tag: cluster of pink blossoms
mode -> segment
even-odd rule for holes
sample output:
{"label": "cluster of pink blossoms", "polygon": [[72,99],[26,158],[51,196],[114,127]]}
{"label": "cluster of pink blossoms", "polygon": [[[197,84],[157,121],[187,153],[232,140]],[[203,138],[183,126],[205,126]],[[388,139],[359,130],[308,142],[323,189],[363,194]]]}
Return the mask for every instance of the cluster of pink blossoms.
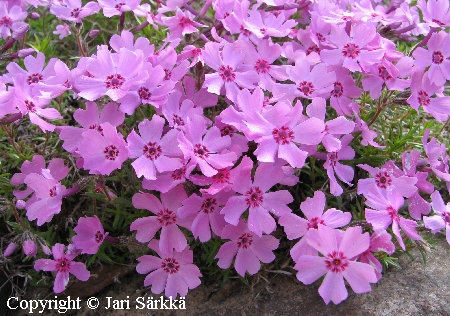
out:
{"label": "cluster of pink blossoms", "polygon": [[[445,95],[444,86],[450,78],[450,36],[444,29],[450,25],[448,0],[420,0],[415,7],[408,1],[345,0],[341,1],[206,1],[198,12],[185,1],[158,1],[157,7],[135,0],[98,0],[82,5],[81,1],[0,1],[0,34],[4,39],[24,25],[26,4],[48,7],[49,12],[61,20],[81,24],[84,19],[101,11],[105,17],[120,16],[120,26],[128,13],[145,19],[141,27],[166,28],[169,34],[159,48],[148,39],[125,30],[111,37],[108,45],[100,45],[90,56],[81,56],[73,70],[56,57],[46,63],[44,53],[23,57],[24,68],[11,61],[0,79],[0,120],[7,123],[27,118],[44,132],[58,133],[64,149],[72,155],[78,168],[91,174],[109,176],[130,161],[135,174],[142,182],[131,200],[134,208],[149,210],[149,216],[136,219],[130,227],[139,242],[145,243],[158,256],[144,255],[138,259],[137,272],[148,275],[143,283],[155,293],[173,297],[182,296],[200,284],[201,271],[193,263],[193,253],[188,244],[187,231],[202,242],[218,237],[225,241],[216,255],[220,269],[232,266],[240,276],[258,273],[262,263],[272,263],[280,241],[272,235],[279,224],[290,240],[299,239],[290,252],[300,281],[309,285],[325,274],[319,293],[325,301],[337,304],[348,297],[344,279],[356,293],[368,292],[381,277],[380,251],[391,255],[396,248],[388,231],[393,233],[399,247],[405,250],[405,239],[422,240],[416,229],[420,220],[434,233],[450,226],[450,210],[431,181],[432,175],[450,185],[449,157],[446,148],[426,131],[423,140],[423,154],[418,150],[404,151],[401,168],[390,160],[381,166],[357,165],[371,175],[356,182],[354,168],[344,163],[355,158],[355,147],[360,145],[382,148],[383,141],[361,116],[362,94],[381,101],[396,95],[420,114],[428,113],[440,123],[450,118],[450,96]],[[70,171],[61,159],[53,158],[46,168],[43,156],[33,156],[10,181],[15,185],[26,185],[27,189],[14,192],[29,220],[41,225],[60,212],[63,198],[76,192],[78,188],[67,189],[61,182]],[[66,253],[62,244],[53,245],[54,260],[40,259],[34,265],[36,270],[57,271],[54,292],[64,291],[70,272],[82,281],[90,277],[82,264],[72,261],[77,253],[95,254],[107,236],[98,217],[79,218],[70,249]],[[355,184],[367,207],[363,212],[370,229],[364,232],[360,226],[347,228],[352,219],[351,213],[333,208],[325,210],[326,196],[321,190],[300,203],[300,211],[290,209],[294,198],[284,186],[295,186],[299,181],[299,170],[309,167],[310,158],[321,161],[328,177],[328,191],[333,196],[340,196]],[[51,100],[66,93],[78,98],[86,106],[76,110],[73,116],[79,126],[61,126],[49,121],[63,118],[57,109],[51,107]],[[388,35],[399,40],[415,40],[423,34],[424,38],[408,56],[399,51]],[[125,116],[140,115],[150,105],[154,114],[130,128],[124,128]],[[68,28],[59,25],[60,38],[69,35]],[[183,184],[196,184],[195,193],[187,192]],[[198,40],[186,44],[187,34]],[[206,15],[212,5],[214,19]],[[213,107],[215,116],[206,115]]]}

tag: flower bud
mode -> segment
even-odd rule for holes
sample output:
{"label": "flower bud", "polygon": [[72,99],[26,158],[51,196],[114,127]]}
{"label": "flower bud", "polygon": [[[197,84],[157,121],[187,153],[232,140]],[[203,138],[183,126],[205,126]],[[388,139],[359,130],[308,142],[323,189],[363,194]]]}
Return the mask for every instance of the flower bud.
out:
{"label": "flower bud", "polygon": [[23,200],[17,200],[16,203],[16,207],[18,210],[22,210],[25,209],[26,205],[26,202]]}
{"label": "flower bud", "polygon": [[91,30],[88,34],[89,38],[94,39],[100,32],[99,30],[95,29],[93,30]]}
{"label": "flower bud", "polygon": [[22,247],[26,257],[30,257],[31,256],[36,257],[37,251],[37,247],[34,241],[33,241],[29,239],[27,240],[26,240],[22,243]]}
{"label": "flower bud", "polygon": [[28,48],[24,49],[21,49],[18,53],[18,57],[20,58],[24,58],[30,55],[31,55],[36,52],[34,48]]}
{"label": "flower bud", "polygon": [[27,24],[20,27],[13,31],[13,32],[11,36],[14,40],[18,41],[19,40],[27,33],[29,29],[29,25]]}
{"label": "flower bud", "polygon": [[33,12],[30,14],[30,18],[34,20],[36,20],[40,18],[40,16],[37,12]]}
{"label": "flower bud", "polygon": [[13,243],[10,243],[4,251],[3,254],[4,257],[7,257],[11,255],[17,248],[17,244],[12,242]]}

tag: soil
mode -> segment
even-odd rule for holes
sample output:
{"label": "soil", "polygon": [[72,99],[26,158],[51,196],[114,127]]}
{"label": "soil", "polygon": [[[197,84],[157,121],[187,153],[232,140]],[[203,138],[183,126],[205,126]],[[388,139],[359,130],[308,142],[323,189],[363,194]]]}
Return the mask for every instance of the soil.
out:
{"label": "soil", "polygon": [[[72,285],[65,294],[71,294],[72,299],[80,295],[95,296],[100,302],[99,309],[89,310],[86,305],[86,299],[81,299],[80,310],[67,311],[65,315],[220,315],[379,315],[450,315],[450,306],[447,301],[450,290],[450,247],[444,238],[439,238],[439,242],[434,245],[435,249],[429,254],[425,265],[418,251],[412,251],[415,261],[405,254],[397,261],[403,269],[390,269],[377,284],[372,286],[372,292],[358,295],[349,288],[349,298],[339,305],[325,304],[317,292],[320,285],[319,281],[310,286],[305,286],[296,279],[294,270],[287,270],[282,273],[264,271],[248,281],[252,283],[247,285],[236,279],[222,288],[220,284],[202,285],[189,292],[185,300],[185,310],[161,310],[135,309],[141,306],[136,300],[145,301],[151,296],[155,300],[160,300],[160,295],[152,294],[148,288],[143,288],[144,276],[128,269],[111,270],[107,273],[102,273],[99,282],[114,282],[94,295],[96,290],[94,285],[87,286],[82,283]],[[54,298],[50,291],[39,289],[30,289],[24,299],[41,299],[45,297]],[[111,307],[107,310],[108,303],[113,304],[115,300],[123,300],[122,307],[131,309],[115,310]],[[44,315],[61,315],[54,311],[45,310]],[[12,315],[25,315],[25,311],[8,312]],[[116,307],[120,307],[120,302],[116,301]],[[122,278],[116,277],[128,274]]]}

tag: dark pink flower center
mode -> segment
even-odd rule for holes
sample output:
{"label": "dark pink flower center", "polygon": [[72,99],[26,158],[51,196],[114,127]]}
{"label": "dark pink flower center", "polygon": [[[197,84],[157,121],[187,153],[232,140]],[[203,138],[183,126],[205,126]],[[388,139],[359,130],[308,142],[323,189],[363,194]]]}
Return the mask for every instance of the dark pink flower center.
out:
{"label": "dark pink flower center", "polygon": [[121,9],[123,5],[124,7],[125,3],[119,3],[115,5],[115,8],[119,11],[121,12]]}
{"label": "dark pink flower center", "polygon": [[171,70],[167,69],[164,69],[165,73],[164,81],[165,80],[170,80],[171,78]]}
{"label": "dark pink flower center", "polygon": [[217,202],[215,198],[206,198],[203,202],[201,206],[201,211],[202,211],[207,214],[214,212],[215,209],[217,205]]}
{"label": "dark pink flower center", "polygon": [[308,229],[318,229],[318,225],[321,224],[325,224],[323,219],[319,217],[314,217],[308,221],[307,226]]}
{"label": "dark pink flower center", "polygon": [[327,39],[320,33],[316,33],[316,38],[321,42],[323,42]]}
{"label": "dark pink flower center", "polygon": [[2,26],[11,27],[13,23],[13,20],[8,16],[2,16],[4,17],[0,18],[0,26]]}
{"label": "dark pink flower center", "polygon": [[336,152],[332,152],[328,154],[328,157],[331,165],[334,167],[336,166],[338,159],[338,153]]}
{"label": "dark pink flower center", "polygon": [[175,223],[176,223],[177,217],[175,213],[169,210],[165,209],[160,211],[159,211],[157,215],[157,219],[161,225],[166,227]]}
{"label": "dark pink flower center", "polygon": [[336,273],[340,273],[344,271],[348,267],[349,263],[348,259],[345,256],[342,252],[337,251],[333,251],[333,252],[327,255],[325,260],[326,268],[330,270],[331,272]]}
{"label": "dark pink flower center", "polygon": [[315,90],[315,88],[312,82],[303,81],[301,82],[300,82],[297,88],[300,92],[301,92],[306,96],[308,96],[312,94]]}
{"label": "dark pink flower center", "polygon": [[384,171],[377,173],[375,176],[375,181],[378,187],[385,189],[392,184],[392,179],[390,175],[385,171]]}
{"label": "dark pink flower center", "polygon": [[445,59],[443,53],[439,51],[435,51],[434,53],[433,51],[432,58],[432,62],[436,64],[440,64],[443,63],[444,59]]}
{"label": "dark pink flower center", "polygon": [[292,142],[294,138],[294,133],[290,128],[286,126],[282,126],[281,128],[275,128],[273,129],[272,134],[276,142],[283,145],[290,144],[291,140]]}
{"label": "dark pink flower center", "polygon": [[68,272],[70,268],[71,263],[72,262],[65,257],[63,257],[56,260],[56,269],[60,272]]}
{"label": "dark pink flower center", "polygon": [[398,222],[399,220],[398,211],[391,206],[390,205],[387,209],[388,213],[390,217],[393,221],[397,221]]}
{"label": "dark pink flower center", "polygon": [[179,115],[175,114],[173,116],[173,121],[174,125],[183,126],[185,125],[185,122],[184,121]]}
{"label": "dark pink flower center", "polygon": [[186,171],[186,167],[185,166],[179,169],[174,170],[171,175],[172,179],[177,180],[181,180],[182,177],[184,177]]}
{"label": "dark pink flower center", "polygon": [[27,84],[29,85],[33,84],[38,83],[38,82],[43,80],[43,76],[39,73],[35,73],[30,75],[27,77]]}
{"label": "dark pink flower center", "polygon": [[245,200],[248,206],[251,207],[257,207],[261,205],[263,201],[263,194],[262,190],[258,187],[252,187],[246,192],[245,196],[246,196]]}
{"label": "dark pink flower center", "polygon": [[213,181],[216,183],[228,183],[228,182],[230,179],[230,174],[229,170],[225,168],[226,169],[222,169],[218,170],[218,173],[212,177]]}
{"label": "dark pink flower center", "polygon": [[243,25],[242,26],[241,24],[240,29],[241,34],[248,37],[249,36],[253,33],[249,31],[250,30],[245,29]]}
{"label": "dark pink flower center", "polygon": [[248,248],[252,245],[253,241],[253,235],[249,233],[245,233],[237,239],[237,244],[239,248],[247,249]]}
{"label": "dark pink flower center", "polygon": [[450,213],[448,212],[443,212],[441,215],[442,218],[447,225],[450,225]]}
{"label": "dark pink flower center", "polygon": [[226,125],[220,129],[221,135],[222,136],[227,136],[227,135],[231,137],[232,137],[235,131],[234,127],[230,125]]}
{"label": "dark pink flower center", "polygon": [[338,82],[336,82],[335,81],[333,90],[331,92],[331,96],[338,98],[342,96],[344,91],[342,83]]}
{"label": "dark pink flower center", "polygon": [[72,10],[71,15],[71,17],[78,18],[81,11],[81,9],[79,8],[74,8],[76,9]]}
{"label": "dark pink flower center", "polygon": [[104,237],[102,233],[103,232],[97,231],[95,235],[95,240],[97,243],[101,243],[103,241],[103,237]]}
{"label": "dark pink flower center", "polygon": [[107,77],[105,82],[106,86],[106,88],[111,89],[118,89],[122,86],[125,81],[125,79],[122,75],[118,74],[114,74]]}
{"label": "dark pink flower center", "polygon": [[162,153],[162,150],[160,146],[155,142],[150,142],[143,146],[143,154],[149,159],[153,161],[160,157]]}
{"label": "dark pink flower center", "polygon": [[108,160],[113,161],[118,157],[119,153],[119,151],[117,147],[113,145],[109,145],[111,146],[106,147],[104,151],[105,157]]}
{"label": "dark pink flower center", "polygon": [[63,86],[69,89],[72,87],[71,82],[70,84],[69,80],[66,80],[63,84]]}
{"label": "dark pink flower center", "polygon": [[52,197],[56,196],[57,194],[56,190],[56,186],[54,187],[49,190],[49,196]]}
{"label": "dark pink flower center", "polygon": [[219,69],[219,74],[223,81],[229,82],[233,82],[234,81],[236,76],[232,68],[229,66],[222,65]]}
{"label": "dark pink flower center", "polygon": [[166,258],[162,261],[161,266],[161,267],[166,273],[171,274],[178,273],[178,272],[180,268],[180,264],[173,258]]}
{"label": "dark pink flower center", "polygon": [[353,43],[349,43],[345,45],[342,50],[342,54],[346,57],[354,59],[359,55],[360,51],[359,46]]}
{"label": "dark pink flower center", "polygon": [[209,150],[204,145],[200,144],[196,144],[194,147],[194,152],[195,156],[201,159],[204,159],[209,157]]}
{"label": "dark pink flower center", "polygon": [[431,101],[431,100],[428,94],[424,90],[420,90],[418,93],[418,100],[419,104],[423,106],[424,107],[429,105]]}
{"label": "dark pink flower center", "polygon": [[436,19],[432,19],[432,22],[436,23],[441,26],[446,26],[444,25],[446,24],[441,21]]}
{"label": "dark pink flower center", "polygon": [[138,94],[142,101],[143,100],[148,100],[150,99],[152,95],[149,90],[150,89],[148,89],[144,87],[140,87],[138,91]]}
{"label": "dark pink flower center", "polygon": [[382,66],[378,66],[379,73],[379,77],[380,77],[385,81],[393,78],[387,70],[386,67]]}
{"label": "dark pink flower center", "polygon": [[103,135],[103,131],[102,127],[98,124],[93,124],[95,125],[91,125],[89,128],[89,129],[93,129],[98,131],[101,135]]}
{"label": "dark pink flower center", "polygon": [[271,67],[267,60],[259,59],[255,64],[254,66],[255,70],[259,73],[267,73],[270,69]]}
{"label": "dark pink flower center", "polygon": [[27,111],[33,113],[35,113],[36,112],[35,105],[32,101],[26,100],[24,101]]}
{"label": "dark pink flower center", "polygon": [[184,28],[189,26],[192,25],[192,20],[188,17],[184,16],[182,17],[181,17],[179,21],[179,25]]}
{"label": "dark pink flower center", "polygon": [[320,52],[320,48],[316,45],[312,45],[314,46],[310,46],[306,51],[307,56],[308,55],[313,52],[316,52],[318,55]]}

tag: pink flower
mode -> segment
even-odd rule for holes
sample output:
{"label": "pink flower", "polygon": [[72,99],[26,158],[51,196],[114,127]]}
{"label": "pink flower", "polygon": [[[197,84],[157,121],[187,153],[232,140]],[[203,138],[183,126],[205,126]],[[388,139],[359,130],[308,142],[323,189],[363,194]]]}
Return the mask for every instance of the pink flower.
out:
{"label": "pink flower", "polygon": [[168,132],[162,137],[165,120],[159,116],[154,115],[151,121],[145,119],[138,125],[140,136],[133,130],[127,138],[129,154],[130,158],[138,158],[132,164],[138,178],[143,176],[147,179],[152,180],[156,180],[156,169],[158,172],[173,171],[182,167],[181,159],[170,157],[183,155],[177,145],[177,136],[179,132],[173,129]]}
{"label": "pink flower", "polygon": [[178,134],[178,138],[179,146],[183,153],[185,159],[190,159],[198,165],[205,176],[212,176],[217,174],[218,170],[233,165],[237,157],[234,152],[229,152],[226,150],[231,143],[230,135],[221,136],[220,130],[214,126],[207,131],[203,117],[196,115],[190,120],[188,119],[184,134],[184,132]]}
{"label": "pink flower", "polygon": [[78,262],[73,261],[77,254],[64,253],[64,245],[57,243],[52,248],[53,256],[55,260],[47,259],[37,259],[34,265],[34,269],[37,271],[41,270],[46,271],[57,271],[53,289],[54,293],[60,293],[65,290],[69,280],[69,273],[73,275],[78,279],[82,281],[87,281],[90,276],[90,272],[86,270],[85,264]]}
{"label": "pink flower", "polygon": [[193,21],[195,17],[189,12],[184,12],[178,7],[175,16],[169,17],[164,16],[160,18],[164,26],[166,26],[170,32],[170,36],[166,38],[167,41],[171,41],[179,38],[186,35],[186,34],[190,34],[198,31],[197,27],[205,27],[207,26],[197,22]]}
{"label": "pink flower", "polygon": [[97,216],[92,217],[83,217],[78,220],[78,224],[74,229],[76,235],[72,237],[72,241],[75,247],[80,250],[84,254],[96,254],[99,248],[103,242],[108,233],[105,234],[103,227],[100,221]]}
{"label": "pink flower", "polygon": [[362,234],[362,227],[350,227],[343,233],[332,228],[323,225],[319,225],[318,230],[311,230],[306,238],[309,245],[313,247],[321,253],[324,257],[306,255],[299,258],[294,268],[298,270],[297,277],[300,281],[307,285],[311,284],[326,273],[324,280],[319,289],[319,293],[327,305],[331,301],[337,305],[348,297],[348,293],[345,286],[344,277],[355,293],[365,293],[371,290],[370,283],[377,283],[377,278],[374,269],[371,265],[364,263],[351,260],[368,249],[370,244],[370,238],[368,233]]}
{"label": "pink flower", "polygon": [[428,50],[418,46],[413,53],[413,57],[415,58],[415,63],[416,67],[422,70],[429,66],[430,67],[427,73],[430,82],[438,86],[444,85],[447,80],[450,80],[450,40],[450,36],[444,31],[432,34],[427,44]]}
{"label": "pink flower", "polygon": [[361,254],[359,258],[361,262],[369,264],[373,266],[378,280],[380,280],[382,276],[381,274],[382,270],[382,265],[379,261],[372,253],[379,252],[384,252],[390,255],[394,253],[395,249],[395,245],[391,242],[392,236],[384,230],[380,231],[376,231],[371,235],[370,240],[370,245],[367,251]]}
{"label": "pink flower", "polygon": [[227,203],[220,213],[225,215],[225,220],[232,225],[237,225],[242,214],[248,209],[249,211],[248,220],[249,230],[261,237],[263,232],[268,234],[275,230],[276,226],[274,218],[268,214],[270,212],[278,217],[291,212],[291,209],[286,205],[294,201],[288,190],[281,190],[273,192],[267,192],[270,188],[281,181],[283,174],[281,167],[270,163],[261,163],[256,170],[253,182],[251,178],[250,170],[247,169],[239,174],[234,183],[233,189],[240,194],[229,198]]}
{"label": "pink flower", "polygon": [[450,203],[445,204],[439,191],[435,191],[431,196],[433,209],[437,215],[425,217],[423,219],[426,228],[430,229],[434,235],[435,234],[445,228],[446,230],[446,240],[450,245]]}
{"label": "pink flower", "polygon": [[103,12],[104,16],[109,18],[116,15],[121,15],[128,11],[132,11],[136,9],[140,2],[140,0],[99,0],[98,2],[103,9]]}
{"label": "pink flower", "polygon": [[238,274],[244,277],[246,272],[252,275],[257,273],[260,268],[260,262],[269,263],[275,259],[275,255],[271,252],[278,248],[280,242],[276,238],[270,235],[258,236],[250,231],[247,227],[245,220],[240,220],[237,224],[237,226],[229,225],[225,226],[220,237],[223,239],[231,239],[221,246],[215,258],[219,259],[218,266],[223,269],[226,269],[230,267],[234,257],[236,257],[234,264],[234,267]]}
{"label": "pink flower", "polygon": [[157,253],[160,258],[150,255],[145,255],[138,258],[139,263],[136,267],[137,272],[141,274],[145,274],[149,273],[144,280],[144,286],[152,286],[151,291],[155,294],[159,294],[164,291],[166,297],[176,298],[178,294],[182,297],[186,296],[189,289],[195,288],[201,284],[200,278],[202,276],[197,266],[193,264],[193,253],[187,246],[181,251],[174,251],[172,250],[168,253],[161,252],[158,240],[152,240],[147,246]]}
{"label": "pink flower", "polygon": [[53,31],[53,34],[58,35],[59,35],[58,37],[60,40],[72,34],[71,33],[71,32],[68,24],[64,23],[62,24],[57,25],[55,31]]}
{"label": "pink flower", "polygon": [[179,252],[186,248],[187,244],[186,236],[183,234],[178,226],[182,226],[188,229],[191,227],[193,216],[181,219],[179,215],[179,209],[187,196],[181,184],[168,192],[160,194],[161,201],[153,195],[146,193],[137,193],[133,196],[132,201],[134,207],[140,209],[145,209],[157,216],[150,216],[136,219],[130,226],[130,231],[137,230],[136,239],[141,242],[147,242],[153,239],[156,233],[161,229],[159,247],[160,251],[166,254],[171,254],[174,249]]}
{"label": "pink flower", "polygon": [[92,129],[87,130],[82,135],[83,139],[78,143],[79,153],[84,159],[83,168],[90,170],[90,174],[98,174],[109,175],[113,170],[121,168],[122,164],[128,157],[128,153],[125,142],[122,135],[115,130],[117,129],[110,124],[110,123],[106,122],[101,125],[102,132]]}
{"label": "pink flower", "polygon": [[417,4],[421,11],[423,15],[423,19],[427,22],[430,27],[439,27],[443,28],[450,25],[449,2],[446,0],[428,0],[426,3],[425,0],[419,0]]}
{"label": "pink flower", "polygon": [[29,239],[23,241],[22,246],[23,251],[27,258],[33,256],[35,259],[37,252],[37,248],[36,244],[33,240]]}
{"label": "pink flower", "polygon": [[94,14],[100,11],[101,7],[97,2],[92,1],[87,3],[82,7],[82,0],[66,0],[65,3],[66,6],[54,4],[50,7],[50,12],[60,19],[60,20],[64,20],[77,23],[82,23],[82,19],[86,17]]}
{"label": "pink flower", "polygon": [[365,216],[368,223],[372,224],[374,230],[385,230],[392,224],[392,230],[396,238],[403,250],[406,249],[400,232],[400,228],[402,229],[406,236],[413,240],[420,240],[423,238],[416,232],[417,222],[400,216],[399,213],[400,208],[404,206],[404,199],[400,193],[393,188],[390,188],[382,191],[378,189],[376,185],[373,184],[368,187],[368,191],[364,195],[366,198],[365,204],[374,209],[365,208]]}
{"label": "pink flower", "polygon": [[27,17],[27,12],[22,10],[20,6],[15,5],[8,9],[8,1],[2,1],[0,4],[0,37],[5,39],[11,35],[11,29],[13,31],[26,24],[26,23],[21,21]]}
{"label": "pink flower", "polygon": [[[289,240],[291,240],[306,236],[311,229],[317,229],[319,224],[328,226],[332,228],[338,228],[347,225],[351,220],[351,214],[343,212],[334,208],[331,208],[324,212],[326,199],[325,194],[321,191],[314,191],[314,197],[308,198],[300,204],[300,209],[306,218],[305,219],[293,213],[282,215],[278,222],[283,228]],[[306,238],[301,238],[290,251],[291,256],[295,262],[303,255],[317,255],[317,251],[308,244]]]}

